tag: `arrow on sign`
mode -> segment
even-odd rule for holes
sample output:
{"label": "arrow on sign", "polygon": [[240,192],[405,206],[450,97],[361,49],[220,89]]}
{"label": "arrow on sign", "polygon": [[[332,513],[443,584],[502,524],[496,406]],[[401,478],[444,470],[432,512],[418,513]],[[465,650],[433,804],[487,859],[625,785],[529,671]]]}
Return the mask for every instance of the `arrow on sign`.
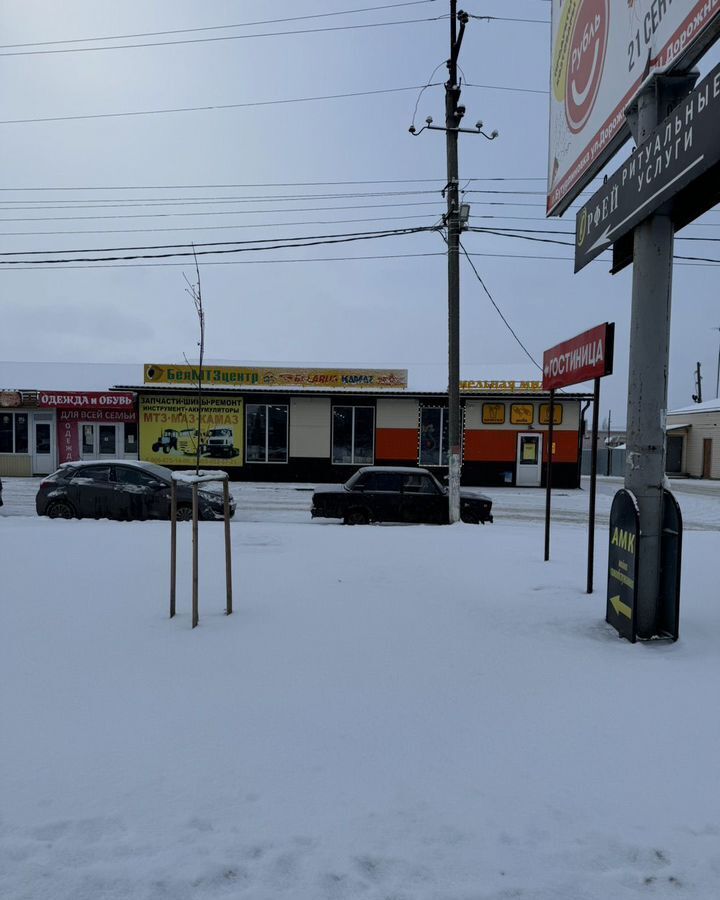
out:
{"label": "arrow on sign", "polygon": [[632,610],[630,606],[621,601],[619,595],[610,598],[610,602],[616,614],[620,615],[621,614],[630,619],[632,618]]}

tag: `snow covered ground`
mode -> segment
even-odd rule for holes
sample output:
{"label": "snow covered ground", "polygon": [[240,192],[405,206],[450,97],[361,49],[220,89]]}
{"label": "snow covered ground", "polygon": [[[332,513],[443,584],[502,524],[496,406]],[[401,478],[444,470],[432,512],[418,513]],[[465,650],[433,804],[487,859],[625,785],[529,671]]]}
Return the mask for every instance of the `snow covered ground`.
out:
{"label": "snow covered ground", "polygon": [[[720,617],[715,566],[720,550],[720,496],[695,482],[677,493],[686,518],[680,642],[630,646],[603,623],[607,530],[597,529],[595,594],[585,594],[587,492],[557,491],[550,563],[543,563],[542,491],[492,490],[497,522],[488,526],[350,528],[309,519],[309,491],[258,485],[233,485],[239,508],[232,528],[235,614],[225,618],[222,526],[202,523],[200,628],[190,630],[189,527],[182,524],[178,616],[168,620],[168,523],[53,522],[33,516],[34,480],[7,479],[0,519],[1,614],[0,655],[0,896],[17,900],[201,900],[228,898],[315,900],[624,900],[628,898],[715,898],[720,884],[720,779],[717,772]],[[617,481],[601,482],[598,515],[606,518]]]}

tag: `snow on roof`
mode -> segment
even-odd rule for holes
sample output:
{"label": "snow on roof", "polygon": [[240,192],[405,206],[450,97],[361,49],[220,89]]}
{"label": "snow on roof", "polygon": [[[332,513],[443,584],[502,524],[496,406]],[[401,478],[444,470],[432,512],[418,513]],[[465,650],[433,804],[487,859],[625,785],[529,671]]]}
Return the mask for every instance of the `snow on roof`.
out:
{"label": "snow on roof", "polygon": [[715,398],[701,403],[693,403],[692,405],[672,410],[668,412],[668,416],[677,415],[685,415],[694,413],[713,412],[720,412],[720,398]]}

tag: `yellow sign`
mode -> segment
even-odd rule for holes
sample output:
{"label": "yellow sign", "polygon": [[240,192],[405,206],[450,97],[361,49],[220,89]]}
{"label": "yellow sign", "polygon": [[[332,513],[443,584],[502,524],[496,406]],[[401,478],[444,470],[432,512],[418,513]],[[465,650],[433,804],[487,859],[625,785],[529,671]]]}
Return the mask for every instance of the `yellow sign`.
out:
{"label": "yellow sign", "polygon": [[[407,370],[290,368],[272,367],[226,367],[204,366],[202,370],[202,384],[244,387],[299,387],[389,389],[407,389]],[[199,367],[187,365],[158,364],[146,364],[144,368],[144,383],[191,385],[199,383],[201,374]]]}
{"label": "yellow sign", "polygon": [[533,423],[534,413],[532,404],[511,404],[510,420],[512,425],[513,424],[529,425]]}
{"label": "yellow sign", "polygon": [[198,396],[159,396],[140,397],[139,404],[139,459],[166,465],[193,465],[199,445],[201,466],[213,468],[243,465],[243,402],[241,398],[229,397],[202,397],[200,426],[198,430]]}
{"label": "yellow sign", "polygon": [[542,381],[507,381],[485,380],[470,380],[468,381],[460,381],[460,390],[464,392],[480,392],[487,393],[491,392],[514,393],[542,392]]}
{"label": "yellow sign", "polygon": [[[539,423],[545,425],[549,424],[550,416],[549,412],[550,408],[550,404],[540,404],[539,411]],[[558,425],[562,424],[563,418],[563,409],[561,404],[556,403],[553,407],[553,424]]]}
{"label": "yellow sign", "polygon": [[483,424],[504,424],[505,420],[505,404],[501,403],[484,403],[482,407],[482,420]]}

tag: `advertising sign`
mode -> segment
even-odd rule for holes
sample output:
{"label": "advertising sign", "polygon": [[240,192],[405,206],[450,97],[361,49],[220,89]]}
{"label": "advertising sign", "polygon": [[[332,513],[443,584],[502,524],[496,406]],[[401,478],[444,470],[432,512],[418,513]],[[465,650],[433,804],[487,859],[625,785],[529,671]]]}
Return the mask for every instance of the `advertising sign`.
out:
{"label": "advertising sign", "polygon": [[126,409],[133,410],[135,401],[134,394],[130,392],[50,392],[40,391],[38,398],[38,406],[42,408],[67,409]]}
{"label": "advertising sign", "polygon": [[459,387],[462,392],[503,393],[515,393],[538,392],[542,391],[542,383],[539,381],[509,381],[487,380],[465,380],[459,382]]}
{"label": "advertising sign", "polygon": [[614,323],[605,323],[589,330],[544,352],[543,359],[543,390],[551,390],[595,379],[612,373],[614,344]]}
{"label": "advertising sign", "polygon": [[[579,271],[602,252],[629,232],[639,223],[702,176],[720,167],[720,142],[717,135],[717,124],[720,107],[720,64],[699,85],[649,136],[623,165],[577,213],[576,223],[575,272]],[[694,215],[700,215],[717,202],[718,191],[703,190],[693,205]],[[675,223],[678,228],[688,222],[682,220]]]}
{"label": "advertising sign", "polygon": [[141,397],[139,404],[139,459],[166,465],[193,465],[199,444],[201,466],[213,468],[243,466],[243,402],[241,398],[229,397],[202,397],[201,424],[198,431],[198,396],[159,396]]}
{"label": "advertising sign", "polygon": [[610,519],[606,621],[614,627],[621,635],[634,643],[636,639],[635,616],[640,529],[638,508],[635,496],[629,491],[622,489],[616,493],[611,509]]}
{"label": "advertising sign", "polygon": [[649,75],[672,69],[680,64],[688,65],[698,58],[717,36],[720,25],[720,0],[552,0],[552,47],[547,215],[557,215],[566,209],[592,177],[604,166],[629,135],[624,111]]}
{"label": "advertising sign", "polygon": [[[296,387],[392,389],[403,389],[407,387],[407,370],[297,368],[271,367],[230,367],[204,366],[202,370],[202,383],[209,385],[248,387]],[[190,385],[199,383],[201,373],[198,366],[164,364],[147,364],[144,368],[144,383]]]}

